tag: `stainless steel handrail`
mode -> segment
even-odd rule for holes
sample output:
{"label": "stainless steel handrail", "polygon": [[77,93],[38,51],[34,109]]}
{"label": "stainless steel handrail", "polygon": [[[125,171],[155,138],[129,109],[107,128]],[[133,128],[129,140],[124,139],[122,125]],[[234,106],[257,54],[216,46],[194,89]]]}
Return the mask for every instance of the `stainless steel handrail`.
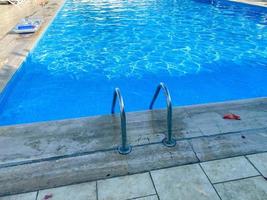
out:
{"label": "stainless steel handrail", "polygon": [[162,89],[166,98],[167,108],[167,128],[168,132],[167,137],[164,138],[163,141],[162,141],[165,146],[172,147],[176,145],[176,139],[175,141],[172,137],[172,104],[170,94],[168,89],[165,84],[161,82],[158,86],[153,97],[152,101],[151,101],[149,109],[152,110],[153,108],[153,106],[158,96],[161,89]]}
{"label": "stainless steel handrail", "polygon": [[113,99],[111,113],[113,114],[115,113],[115,109],[117,97],[118,97],[120,109],[121,127],[121,136],[122,142],[121,146],[118,146],[118,152],[121,154],[125,155],[131,152],[132,148],[131,146],[127,144],[127,139],[126,122],[126,118],[124,102],[120,92],[119,88],[115,88],[113,96]]}

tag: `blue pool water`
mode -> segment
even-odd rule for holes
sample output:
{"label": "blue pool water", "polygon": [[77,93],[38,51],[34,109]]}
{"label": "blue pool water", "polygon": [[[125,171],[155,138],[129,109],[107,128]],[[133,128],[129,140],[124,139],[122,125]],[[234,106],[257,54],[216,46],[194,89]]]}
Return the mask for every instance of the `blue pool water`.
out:
{"label": "blue pool water", "polygon": [[[223,2],[210,3],[202,0],[67,0],[65,5],[33,51],[12,80],[2,94],[0,117],[0,124],[4,125],[104,114],[110,113],[113,90],[116,86],[120,88],[126,104],[126,111],[147,110],[156,87],[159,82],[165,82],[169,88],[175,106],[266,96],[267,92],[267,13],[266,9]],[[163,99],[159,99],[156,107],[164,107],[165,103]]]}

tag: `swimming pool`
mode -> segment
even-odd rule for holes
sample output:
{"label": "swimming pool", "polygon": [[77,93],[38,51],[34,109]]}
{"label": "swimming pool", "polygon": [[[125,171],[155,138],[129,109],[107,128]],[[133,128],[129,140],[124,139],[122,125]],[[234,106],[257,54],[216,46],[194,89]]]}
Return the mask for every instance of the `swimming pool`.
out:
{"label": "swimming pool", "polygon": [[[156,87],[159,82],[165,82],[169,89],[175,106],[267,96],[267,10],[255,7],[222,2],[210,2],[195,0],[67,0],[65,4],[53,22],[30,55],[20,68],[2,93],[0,120],[1,125],[24,123],[105,114],[110,113],[113,90],[116,86],[120,88],[125,101],[126,111],[147,110]],[[164,107],[165,101],[157,101],[157,107]]]}

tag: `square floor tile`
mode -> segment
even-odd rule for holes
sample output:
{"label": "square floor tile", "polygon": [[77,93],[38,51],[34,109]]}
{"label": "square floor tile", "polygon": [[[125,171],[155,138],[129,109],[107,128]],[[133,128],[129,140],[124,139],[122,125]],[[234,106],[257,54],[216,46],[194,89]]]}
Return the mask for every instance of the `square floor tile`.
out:
{"label": "square floor tile", "polygon": [[172,168],[153,171],[151,172],[160,200],[191,200],[195,199],[200,200],[220,200],[216,193],[214,189],[198,164],[190,165]]}
{"label": "square floor tile", "polygon": [[122,200],[141,197],[156,194],[149,173],[144,173],[142,174],[138,174],[127,176],[113,178],[104,180],[98,181],[98,199],[101,200]]}
{"label": "square floor tile", "polygon": [[0,200],[35,200],[36,198],[37,192],[30,192],[32,193],[27,193],[15,195],[3,197],[0,197]]}
{"label": "square floor tile", "polygon": [[221,196],[222,200],[266,200],[267,198],[267,182],[263,177],[259,176],[259,177],[248,178],[235,181],[227,182],[225,183],[215,184],[215,187],[220,196]]}
{"label": "square floor tile", "polygon": [[211,181],[213,183],[226,181],[249,177],[259,175],[257,171],[249,162],[245,157],[234,157],[236,158],[231,158],[219,160],[212,161],[201,163],[201,165],[203,169],[204,170]]}
{"label": "square floor tile", "polygon": [[96,200],[96,182],[91,182],[89,183],[85,183],[60,187],[49,189],[39,191],[38,197],[37,200],[41,200],[45,199],[46,194],[48,196],[52,195],[50,196],[52,197],[48,199],[50,200]]}
{"label": "square floor tile", "polygon": [[263,175],[263,176],[267,177],[267,153],[259,153],[261,154],[256,154],[247,156],[248,158],[253,164]]}

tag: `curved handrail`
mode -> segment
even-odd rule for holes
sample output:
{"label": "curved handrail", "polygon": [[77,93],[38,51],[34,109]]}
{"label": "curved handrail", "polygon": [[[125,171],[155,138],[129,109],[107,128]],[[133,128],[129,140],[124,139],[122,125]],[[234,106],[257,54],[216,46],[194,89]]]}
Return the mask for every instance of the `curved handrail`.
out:
{"label": "curved handrail", "polygon": [[172,147],[176,145],[176,141],[172,138],[172,104],[170,94],[168,89],[165,84],[161,82],[158,86],[156,90],[152,100],[150,104],[149,109],[152,110],[153,108],[153,106],[158,96],[161,89],[162,89],[166,98],[167,108],[167,128],[168,132],[167,137],[164,138],[163,141],[162,141],[165,146]]}
{"label": "curved handrail", "polygon": [[118,147],[118,152],[121,154],[125,155],[131,152],[131,148],[132,149],[130,145],[127,145],[127,140],[126,123],[126,118],[124,102],[120,92],[119,88],[115,88],[113,96],[112,106],[111,113],[113,114],[115,113],[115,109],[117,97],[118,97],[120,109],[121,127],[121,131],[122,145]]}

